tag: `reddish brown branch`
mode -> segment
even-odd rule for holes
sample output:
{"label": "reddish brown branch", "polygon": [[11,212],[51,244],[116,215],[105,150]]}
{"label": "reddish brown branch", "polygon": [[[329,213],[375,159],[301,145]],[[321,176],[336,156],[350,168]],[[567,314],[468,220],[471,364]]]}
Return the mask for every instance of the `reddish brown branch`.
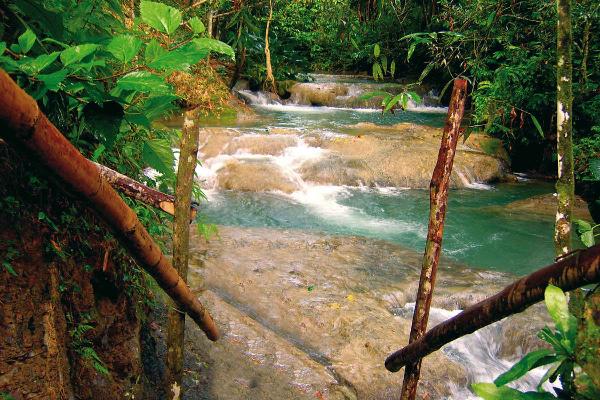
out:
{"label": "reddish brown branch", "polygon": [[211,340],[215,340],[219,337],[217,328],[210,314],[180,277],[141,223],[134,212],[123,201],[99,171],[97,167],[83,156],[57,129],[39,109],[35,100],[25,93],[4,71],[0,69],[0,134],[9,142],[22,151],[25,156],[35,159],[64,181],[69,188],[83,197],[89,204],[113,230],[123,246],[127,248],[140,265],[154,277],[157,282],[174,301],[195,321]]}
{"label": "reddish brown branch", "polygon": [[[436,165],[434,169],[430,185],[430,208],[428,234],[427,239],[413,317],[410,336],[410,342],[414,342],[422,337],[426,330],[436,277],[442,242],[450,178],[457,144],[460,133],[460,127],[464,112],[467,90],[467,84],[466,80],[458,78],[455,80]],[[421,359],[414,359],[412,363],[406,367],[401,397],[404,400],[411,400],[415,399],[421,364]]]}
{"label": "reddish brown branch", "polygon": [[428,355],[450,342],[508,316],[522,311],[539,301],[543,300],[545,288],[550,284],[557,286],[566,291],[572,290],[589,284],[598,283],[600,279],[600,244],[591,248],[580,251],[551,265],[545,267],[511,284],[495,295],[467,308],[459,314],[432,328],[424,336],[392,354],[385,361],[386,368],[391,372],[395,372],[412,362]]}

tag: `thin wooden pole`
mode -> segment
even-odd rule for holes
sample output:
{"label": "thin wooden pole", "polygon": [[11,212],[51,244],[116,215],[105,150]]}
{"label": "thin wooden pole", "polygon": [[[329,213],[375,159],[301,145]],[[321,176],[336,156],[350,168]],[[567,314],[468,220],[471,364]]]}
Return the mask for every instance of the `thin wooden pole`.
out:
{"label": "thin wooden pole", "polygon": [[[199,132],[195,122],[198,116],[196,111],[185,111],[180,148],[175,195],[175,212],[173,232],[173,265],[183,280],[187,281],[189,253],[189,242],[190,202],[192,194],[193,182],[199,144]],[[169,399],[174,400],[179,400],[183,395],[182,383],[183,377],[185,326],[185,313],[178,311],[175,304],[171,304],[171,308],[168,313],[167,340],[167,388],[170,392]]]}
{"label": "thin wooden pole", "polygon": [[[460,131],[460,127],[463,116],[467,94],[467,80],[458,77],[454,82],[451,98],[436,165],[434,169],[430,185],[430,209],[428,233],[413,318],[409,342],[413,342],[422,337],[426,330],[436,277],[441,248],[447,203],[448,191],[453,162]],[[420,374],[421,360],[419,358],[406,366],[401,396],[401,400],[415,400],[417,386]]]}
{"label": "thin wooden pole", "polygon": [[600,282],[600,244],[588,249],[579,251],[551,265],[545,267],[511,284],[498,293],[476,304],[469,307],[455,316],[432,328],[422,337],[390,355],[385,362],[386,368],[392,372],[397,372],[404,366],[437,350],[446,344],[454,340],[513,314],[520,312],[539,301],[543,300],[545,288],[550,284],[557,286],[565,291],[569,291],[586,285]]}
{"label": "thin wooden pole", "polygon": [[44,165],[53,173],[63,180],[68,188],[81,195],[108,225],[124,247],[128,249],[137,262],[152,276],[163,289],[178,305],[180,309],[188,314],[205,333],[210,340],[217,340],[219,335],[217,328],[210,314],[180,277],[141,223],[133,210],[128,207],[108,182],[104,179],[95,165],[84,157],[57,129],[40,110],[35,100],[22,90],[4,71],[0,69],[0,135],[17,148],[26,156],[34,159]]}

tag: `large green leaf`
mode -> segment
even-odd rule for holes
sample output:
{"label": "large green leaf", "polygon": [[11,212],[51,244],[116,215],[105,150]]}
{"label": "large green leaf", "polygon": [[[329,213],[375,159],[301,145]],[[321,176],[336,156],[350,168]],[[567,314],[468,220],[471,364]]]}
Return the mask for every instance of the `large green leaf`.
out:
{"label": "large green leaf", "polygon": [[188,22],[194,34],[200,34],[204,32],[205,31],[205,27],[202,21],[197,17],[192,17]]}
{"label": "large green leaf", "polygon": [[167,94],[171,92],[171,86],[167,84],[163,78],[147,71],[134,71],[117,80],[117,88],[124,90],[131,90],[146,93],[162,93]]}
{"label": "large green leaf", "polygon": [[93,53],[97,50],[99,46],[95,44],[83,44],[81,45],[73,46],[66,49],[61,52],[60,57],[62,63],[66,66],[82,61],[84,58]]}
{"label": "large green leaf", "polygon": [[156,60],[167,52],[159,43],[156,39],[152,39],[147,45],[144,53],[145,63],[149,64]]}
{"label": "large green leaf", "polygon": [[530,114],[530,116],[535,127],[541,137],[543,138],[545,137],[544,134],[543,130],[539,122],[536,117],[532,114]]}
{"label": "large green leaf", "polygon": [[49,66],[58,58],[60,52],[54,52],[50,54],[44,54],[39,56],[35,58],[25,58],[20,61],[19,66],[20,70],[27,74],[32,75],[36,75]]}
{"label": "large green leaf", "polygon": [[568,307],[568,301],[563,291],[559,288],[549,284],[545,291],[545,300],[546,306],[550,315],[554,321],[558,330],[562,333],[563,337],[568,340],[570,345],[573,345],[577,329],[577,322],[574,316],[570,314]]}
{"label": "large green leaf", "polygon": [[153,140],[149,140],[144,143],[142,154],[143,161],[153,169],[166,176],[173,176],[174,172],[173,168],[174,162],[174,158],[172,150],[168,141],[163,139],[155,139]]}
{"label": "large green leaf", "polygon": [[45,87],[49,90],[53,91],[57,91],[60,87],[60,85],[68,75],[68,71],[65,69],[64,69],[48,74],[41,74],[37,76],[37,79],[44,83]]}
{"label": "large green leaf", "polygon": [[27,29],[23,34],[18,37],[18,43],[20,50],[21,53],[25,54],[29,52],[33,46],[35,42],[36,38],[36,35],[29,29]]}
{"label": "large green leaf", "polygon": [[142,44],[141,40],[131,35],[120,35],[113,38],[107,46],[106,48],[115,58],[123,63],[127,63],[135,57],[140,49]]}
{"label": "large green leaf", "polygon": [[148,64],[150,68],[167,71],[182,70],[187,70],[191,65],[195,64],[207,56],[210,51],[204,47],[199,45],[194,41],[193,41],[183,46],[182,47],[165,53],[156,58],[154,61]]}
{"label": "large green leaf", "polygon": [[574,223],[576,227],[577,234],[582,242],[586,247],[592,247],[595,243],[595,239],[592,225],[586,221],[582,220],[575,220]]}
{"label": "large green leaf", "polygon": [[160,3],[149,1],[142,1],[140,4],[140,14],[143,22],[160,31],[169,35],[173,33],[178,28],[182,21],[182,15],[180,11],[173,7]]}
{"label": "large green leaf", "polygon": [[110,149],[114,143],[120,128],[120,126],[124,116],[124,111],[122,105],[114,101],[107,101],[102,104],[98,104],[93,102],[86,105],[83,110],[85,120],[90,130],[97,133],[100,139],[104,144],[107,149]]}
{"label": "large green leaf", "polygon": [[359,97],[360,100],[368,100],[374,97],[382,97],[391,95],[387,92],[383,91],[374,91],[372,92],[368,92],[364,94]]}
{"label": "large green leaf", "polygon": [[471,385],[472,390],[476,395],[481,397],[485,400],[557,400],[551,393],[529,392],[523,392],[504,386],[498,387],[491,383],[476,383]]}
{"label": "large green leaf", "polygon": [[374,55],[375,57],[379,57],[380,53],[380,48],[379,44],[375,44],[374,49]]}
{"label": "large green leaf", "polygon": [[497,386],[502,386],[513,381],[518,379],[526,374],[529,370],[557,361],[556,356],[553,356],[554,352],[548,349],[541,349],[529,353],[523,357],[520,361],[513,365],[509,370],[497,377],[494,383]]}
{"label": "large green leaf", "polygon": [[215,39],[209,38],[197,38],[192,41],[198,48],[202,48],[207,50],[211,52],[221,54],[229,57],[233,59],[235,58],[235,53],[233,49],[227,44]]}

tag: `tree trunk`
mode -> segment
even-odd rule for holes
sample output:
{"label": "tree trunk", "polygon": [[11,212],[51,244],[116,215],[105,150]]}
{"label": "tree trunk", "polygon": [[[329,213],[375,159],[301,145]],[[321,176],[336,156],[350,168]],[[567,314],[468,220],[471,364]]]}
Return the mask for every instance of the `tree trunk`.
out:
{"label": "tree trunk", "polygon": [[241,73],[245,64],[246,58],[246,48],[240,44],[240,40],[242,33],[242,23],[240,22],[238,26],[237,37],[238,46],[237,47],[238,51],[237,53],[235,69],[230,83],[230,88],[233,88],[236,83],[241,77]]}
{"label": "tree trunk", "polygon": [[65,182],[67,187],[82,196],[114,232],[121,243],[144,269],[150,274],[170,297],[178,304],[178,308],[188,314],[192,318],[211,340],[218,340],[218,330],[209,313],[179,276],[140,222],[133,210],[129,208],[102,175],[97,167],[83,156],[58,130],[39,109],[34,99],[25,93],[4,71],[0,69],[0,134],[26,156],[32,158],[41,163]]}
{"label": "tree trunk", "polygon": [[[175,196],[175,212],[173,234],[173,265],[183,280],[187,281],[189,250],[189,242],[190,204],[199,143],[199,132],[196,126],[197,112],[192,110],[185,113],[180,149]],[[170,393],[169,399],[178,400],[183,395],[182,388],[184,353],[185,314],[179,311],[176,303],[171,303],[168,315],[167,340],[167,387]]]}
{"label": "tree trunk", "polygon": [[467,308],[459,314],[439,324],[428,331],[425,335],[389,356],[385,362],[386,368],[392,372],[396,372],[406,365],[428,355],[450,342],[508,316],[522,311],[543,299],[545,290],[548,285],[552,284],[568,291],[590,284],[598,283],[600,279],[600,244],[565,257],[552,265],[543,268],[511,284],[495,295]]}
{"label": "tree trunk", "polygon": [[214,37],[213,36],[213,20],[214,12],[211,8],[207,13],[207,36],[210,38]]}
{"label": "tree trunk", "polygon": [[[591,25],[591,17],[587,17],[585,22],[582,41],[582,58],[580,70],[581,72],[581,83],[585,85],[587,83],[588,79],[587,65],[589,54],[590,33]],[[586,90],[585,86],[581,89]]]}
{"label": "tree trunk", "polygon": [[265,33],[265,45],[266,67],[266,76],[263,88],[265,91],[269,91],[273,93],[277,93],[276,82],[273,73],[271,61],[271,57],[269,43],[269,37],[270,25],[272,20],[273,8],[273,0],[269,0],[269,15],[267,21]]}
{"label": "tree trunk", "polygon": [[[466,80],[458,78],[455,80],[447,117],[437,161],[430,184],[430,208],[428,234],[413,317],[409,342],[413,342],[422,337],[426,330],[441,248],[447,203],[448,191],[453,162],[460,131],[460,125],[463,117],[467,93],[467,84]],[[406,366],[401,399],[406,400],[411,400],[415,398],[418,381],[420,374],[421,360],[419,359]]]}
{"label": "tree trunk", "polygon": [[571,225],[572,209],[574,201],[574,180],[572,134],[572,48],[573,39],[571,25],[570,0],[557,0],[558,21],[557,26],[557,144],[558,178],[556,185],[558,199],[554,240],[556,256],[560,256],[569,252],[571,248]]}
{"label": "tree trunk", "polygon": [[[111,169],[101,164],[93,162],[99,169],[102,176],[115,189],[129,197],[161,210],[169,214],[174,215],[175,211],[175,196],[163,193],[147,186],[129,177]],[[195,202],[191,202],[190,208],[191,212],[190,221],[194,220],[197,214]]]}

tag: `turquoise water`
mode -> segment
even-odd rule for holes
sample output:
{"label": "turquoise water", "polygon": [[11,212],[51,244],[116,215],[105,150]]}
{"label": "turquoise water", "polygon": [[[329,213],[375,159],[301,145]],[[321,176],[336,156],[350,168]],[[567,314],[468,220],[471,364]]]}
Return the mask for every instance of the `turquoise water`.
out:
{"label": "turquoise water", "polygon": [[[429,196],[426,190],[399,190],[390,194],[356,189],[343,189],[332,201],[315,204],[300,202],[283,195],[267,193],[243,193],[228,191],[214,194],[204,213],[209,220],[219,224],[252,227],[266,227],[308,230],[335,234],[356,235],[385,240],[406,246],[420,252],[424,250],[429,208]],[[492,269],[522,275],[552,262],[553,254],[552,235],[553,225],[552,218],[542,219],[507,213],[501,208],[509,202],[552,191],[551,186],[546,184],[519,183],[498,185],[491,190],[477,190],[469,189],[451,190],[443,246],[443,255],[474,268]]]}

